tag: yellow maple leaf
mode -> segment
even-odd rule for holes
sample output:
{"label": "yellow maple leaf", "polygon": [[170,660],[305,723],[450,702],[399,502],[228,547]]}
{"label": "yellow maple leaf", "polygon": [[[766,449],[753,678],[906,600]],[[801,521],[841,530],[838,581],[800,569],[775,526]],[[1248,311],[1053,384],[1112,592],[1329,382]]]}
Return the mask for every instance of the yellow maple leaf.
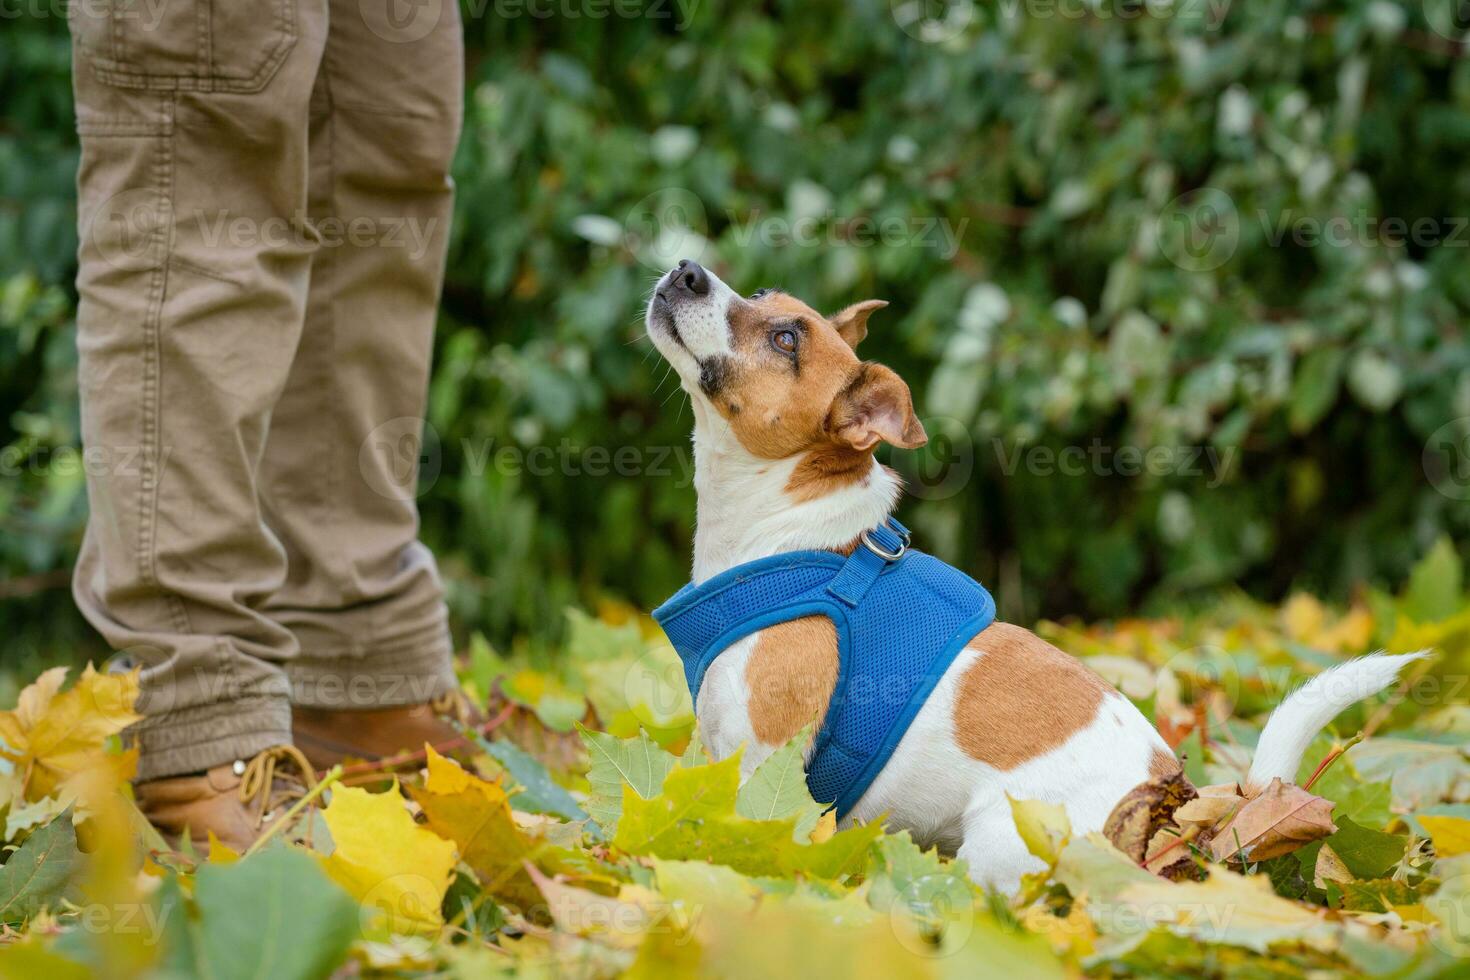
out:
{"label": "yellow maple leaf", "polygon": [[396,787],[379,795],[354,787],[335,787],[323,817],[334,840],[334,853],[320,860],[326,873],[362,904],[364,929],[369,938],[381,938],[386,934],[414,934],[435,932],[443,925],[441,907],[456,860],[456,845],[414,822]]}
{"label": "yellow maple leaf", "polygon": [[480,877],[485,890],[525,907],[540,903],[540,893],[525,871],[524,863],[534,848],[517,826],[505,791],[500,785],[481,779],[428,747],[427,754],[427,777],[424,788],[413,793],[434,831],[457,844],[464,860]]}
{"label": "yellow maple leaf", "polygon": [[132,710],[138,693],[138,673],[118,674],[97,673],[89,663],[78,682],[69,691],[60,691],[68,669],[61,667],[48,670],[21,692],[16,709],[0,713],[0,756],[11,762],[24,781],[26,798],[34,801],[51,795],[79,774],[110,765],[117,773],[126,773],[129,764],[106,758],[105,741],[142,718]]}
{"label": "yellow maple leaf", "polygon": [[1418,816],[1418,820],[1429,834],[1433,842],[1436,854],[1442,858],[1470,853],[1470,819],[1448,815],[1434,815],[1424,814]]}

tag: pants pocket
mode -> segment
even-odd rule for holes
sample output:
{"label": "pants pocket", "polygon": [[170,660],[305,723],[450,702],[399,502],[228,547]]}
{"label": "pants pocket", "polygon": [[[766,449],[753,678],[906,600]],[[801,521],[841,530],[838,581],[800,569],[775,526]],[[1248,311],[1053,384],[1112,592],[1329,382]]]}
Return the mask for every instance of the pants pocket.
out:
{"label": "pants pocket", "polygon": [[257,92],[269,82],[297,40],[296,0],[72,0],[67,9],[79,68],[84,62],[99,81],[116,87],[157,91]]}

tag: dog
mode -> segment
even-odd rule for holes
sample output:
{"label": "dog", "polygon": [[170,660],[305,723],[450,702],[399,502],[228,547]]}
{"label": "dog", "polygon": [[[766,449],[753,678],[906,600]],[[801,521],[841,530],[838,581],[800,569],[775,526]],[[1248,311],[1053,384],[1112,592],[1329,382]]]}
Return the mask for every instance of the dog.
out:
{"label": "dog", "polygon": [[[747,569],[786,568],[782,555],[831,555],[831,571],[854,555],[883,570],[902,562],[908,536],[892,534],[875,546],[871,534],[889,524],[902,490],[898,476],[874,458],[879,443],[913,449],[927,442],[907,386],[893,370],[857,357],[871,315],[888,304],[868,299],[825,317],[796,297],[772,288],[743,297],[695,261],[682,260],[657,281],[645,313],[646,334],[675,371],[692,404],[697,516],[690,591],[748,582]],[[1077,835],[1100,830],[1117,803],[1140,783],[1178,773],[1181,765],[1158,732],[1129,700],[1078,661],[1024,628],[984,618],[984,590],[975,584],[978,631],[960,637],[931,685],[920,688],[906,728],[841,819],[843,825],[883,818],[891,830],[907,829],[917,842],[960,857],[977,883],[1013,895],[1024,876],[1044,866],[1028,852],[1015,827],[1007,797],[1062,804]],[[740,751],[743,780],[771,753],[807,728],[830,727],[839,677],[848,672],[834,617],[819,612],[778,621],[713,646],[695,669],[686,657],[702,739],[717,761]],[[1341,710],[1391,684],[1412,655],[1360,657],[1317,676],[1282,702],[1264,729],[1244,787],[1256,792],[1276,777],[1292,782],[1310,740]],[[914,615],[879,625],[879,644],[901,644],[920,630]],[[677,596],[656,615],[663,624],[689,603]],[[809,783],[818,735],[805,746]]]}

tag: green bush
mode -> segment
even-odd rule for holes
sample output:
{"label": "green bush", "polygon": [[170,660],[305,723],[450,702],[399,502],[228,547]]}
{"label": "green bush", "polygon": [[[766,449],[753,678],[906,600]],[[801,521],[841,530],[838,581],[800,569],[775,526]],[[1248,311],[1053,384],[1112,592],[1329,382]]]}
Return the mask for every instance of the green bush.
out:
{"label": "green bush", "polygon": [[[439,472],[422,499],[426,536],[442,557],[458,622],[500,639],[558,629],[563,605],[609,594],[650,606],[686,576],[694,497],[684,470],[690,414],[641,335],[641,307],[657,270],[682,254],[698,257],[740,290],[777,284],[827,310],[870,295],[890,299],[863,350],[907,377],[935,441],[929,451],[894,458],[922,498],[902,511],[927,547],[997,586],[1005,615],[1115,615],[1142,605],[1202,601],[1228,585],[1275,597],[1294,584],[1340,596],[1360,581],[1394,582],[1441,532],[1470,545],[1464,470],[1426,475],[1425,446],[1454,446],[1470,416],[1470,351],[1462,318],[1470,304],[1470,63],[1437,3],[1244,0],[950,3],[708,0],[643,8],[571,2],[544,18],[520,6],[468,4],[467,124],[456,166],[459,194],[430,412]],[[43,583],[74,554],[84,509],[80,477],[47,462],[75,443],[71,128],[64,23],[48,16],[8,22],[0,43],[0,440],[12,448],[0,486],[3,573]],[[54,590],[0,605],[7,626],[48,628],[66,597]],[[943,7],[949,19],[908,23],[914,12]]]}

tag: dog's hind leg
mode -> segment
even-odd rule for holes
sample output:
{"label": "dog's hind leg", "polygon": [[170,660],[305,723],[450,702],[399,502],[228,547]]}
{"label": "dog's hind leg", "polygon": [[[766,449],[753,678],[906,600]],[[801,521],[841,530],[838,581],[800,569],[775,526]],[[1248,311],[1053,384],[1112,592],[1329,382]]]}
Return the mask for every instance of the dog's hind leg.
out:
{"label": "dog's hind leg", "polygon": [[963,841],[956,856],[966,861],[970,877],[983,887],[992,888],[1008,896],[1018,893],[1023,875],[1045,869],[1045,864],[1029,852],[1016,829],[1009,803],[1004,794],[994,795],[987,793],[976,798],[966,812],[963,825]]}

